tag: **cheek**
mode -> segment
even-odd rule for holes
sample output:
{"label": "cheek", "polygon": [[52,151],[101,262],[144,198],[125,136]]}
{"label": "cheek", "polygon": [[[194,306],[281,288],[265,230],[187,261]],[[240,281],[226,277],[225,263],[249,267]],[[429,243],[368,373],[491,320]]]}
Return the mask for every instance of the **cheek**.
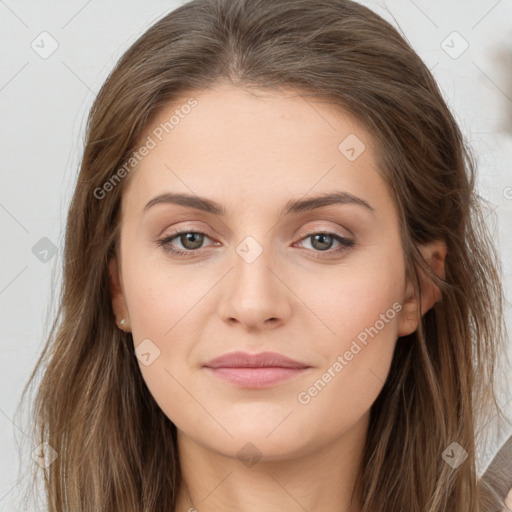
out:
{"label": "cheek", "polygon": [[[404,281],[404,271],[398,262],[368,256],[358,261],[354,258],[354,264],[349,263],[326,276],[317,276],[313,278],[296,279],[293,285],[294,292],[301,298],[309,310],[308,316],[316,316],[317,339],[325,341],[327,347],[331,347],[336,343],[336,350],[340,350],[342,346],[360,334],[364,342],[364,333],[378,322],[377,329],[392,337],[392,332],[397,322],[397,310],[401,309],[399,302],[402,296]],[[326,353],[333,352],[327,348]]]}
{"label": "cheek", "polygon": [[401,309],[398,302],[391,303],[385,294],[379,302],[374,296],[371,302],[367,301],[352,315],[340,314],[338,322],[334,325],[337,335],[335,340],[321,339],[318,348],[328,362],[303,384],[296,395],[297,411],[304,420],[315,418],[308,430],[313,444],[317,437],[334,439],[342,432],[346,432],[358,422],[368,412],[381,391],[389,373],[397,338],[397,310]]}
{"label": "cheek", "polygon": [[[137,356],[139,368],[146,385],[155,401],[164,413],[178,428],[190,430],[191,426],[204,420],[204,412],[190,394],[191,389],[189,359],[190,345],[200,337],[198,315],[201,306],[198,302],[204,292],[179,275],[175,277],[169,276],[167,270],[154,266],[139,272],[135,266],[130,270],[126,268],[126,294],[130,299],[128,306],[134,346]],[[148,354],[149,364],[144,363],[144,353]]]}
{"label": "cheek", "polygon": [[201,279],[189,279],[195,275],[189,272],[189,278],[185,278],[179,268],[170,270],[170,266],[162,265],[151,265],[146,261],[137,266],[134,259],[133,265],[125,271],[125,290],[134,340],[144,337],[154,337],[163,341],[171,337],[174,330],[179,328],[182,322],[187,323],[189,313],[195,314],[195,309],[208,288],[209,280]]}
{"label": "cheek", "polygon": [[[323,428],[331,428],[333,436],[342,424],[347,429],[370,408],[380,392],[389,372],[397,337],[399,312],[402,308],[400,302],[404,281],[403,269],[399,255],[395,258],[366,260],[360,268],[341,269],[338,278],[324,283],[321,288],[310,288],[308,306],[318,312],[323,324],[318,322],[318,332],[326,332],[321,336],[316,336],[317,350],[323,357],[324,365],[301,389],[296,401],[307,411],[316,416],[323,416]],[[304,294],[309,292],[303,287]]]}

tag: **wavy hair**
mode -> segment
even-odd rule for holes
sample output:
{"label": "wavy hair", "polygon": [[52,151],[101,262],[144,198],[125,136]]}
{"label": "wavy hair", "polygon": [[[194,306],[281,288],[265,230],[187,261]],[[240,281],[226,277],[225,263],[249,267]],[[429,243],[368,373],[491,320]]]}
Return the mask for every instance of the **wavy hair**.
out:
{"label": "wavy hair", "polygon": [[[476,162],[429,69],[395,27],[367,7],[348,0],[193,0],[169,13],[148,29],[122,56],[98,93],[88,117],[84,152],[66,223],[62,289],[57,312],[43,349],[23,393],[39,371],[43,371],[34,402],[34,437],[41,443],[47,442],[59,456],[43,470],[45,495],[49,512],[156,512],[174,510],[181,479],[175,427],[157,405],[144,382],[134,354],[133,338],[116,327],[110,296],[108,264],[119,238],[120,200],[129,178],[123,179],[100,200],[95,192],[131,157],[152,117],[177,99],[223,81],[248,89],[293,89],[306,98],[325,100],[358,118],[374,139],[379,171],[387,183],[398,208],[407,274],[419,294],[420,271],[425,272],[442,291],[442,300],[423,316],[415,332],[398,340],[387,381],[371,409],[370,425],[359,479],[364,512],[478,512],[482,510],[477,464],[478,439],[486,420],[502,414],[496,398],[497,357],[504,346],[503,297],[500,262],[485,216],[485,206],[475,187]],[[417,246],[435,240],[445,240],[448,249],[444,279],[435,275],[422,257]],[[456,471],[442,459],[443,451],[456,441],[469,456]]]}

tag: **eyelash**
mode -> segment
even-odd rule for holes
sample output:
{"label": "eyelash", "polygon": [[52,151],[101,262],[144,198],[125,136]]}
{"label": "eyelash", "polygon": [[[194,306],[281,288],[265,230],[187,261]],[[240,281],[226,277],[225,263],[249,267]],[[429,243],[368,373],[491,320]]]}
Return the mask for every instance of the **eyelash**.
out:
{"label": "eyelash", "polygon": [[[183,231],[178,231],[156,241],[156,244],[164,249],[164,251],[175,256],[181,257],[185,257],[197,252],[200,249],[184,251],[175,249],[170,246],[170,242],[175,239],[184,234],[190,234],[190,233],[202,235],[210,238],[207,234],[199,231],[187,230],[181,230]],[[341,247],[337,249],[324,251],[313,250],[313,252],[324,253],[343,253],[351,249],[355,245],[355,241],[327,231],[320,231],[316,232],[312,232],[299,240],[302,241],[319,234],[326,235],[341,243]]]}

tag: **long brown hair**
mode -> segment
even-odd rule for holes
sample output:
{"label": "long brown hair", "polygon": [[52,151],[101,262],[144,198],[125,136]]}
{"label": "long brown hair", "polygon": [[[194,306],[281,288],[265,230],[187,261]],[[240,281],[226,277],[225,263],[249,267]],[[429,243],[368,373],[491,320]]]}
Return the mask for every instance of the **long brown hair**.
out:
{"label": "long brown hair", "polygon": [[[486,209],[475,189],[475,161],[428,68],[394,27],[370,9],[348,0],[194,0],[174,10],[147,30],[123,55],[99,92],[89,115],[83,158],[67,219],[63,268],[63,284],[59,308],[46,343],[25,390],[39,370],[44,370],[34,403],[34,433],[39,443],[47,442],[59,455],[43,472],[49,512],[121,511],[152,512],[174,510],[181,477],[176,442],[176,428],[155,403],[143,380],[134,355],[133,339],[116,327],[109,292],[108,260],[114,253],[119,234],[120,199],[129,178],[117,180],[101,198],[97,191],[130,159],[152,117],[171,102],[224,80],[243,88],[292,88],[305,97],[325,100],[358,118],[375,139],[379,168],[394,197],[399,211],[407,275],[418,289],[421,268],[441,289],[443,299],[425,314],[416,332],[398,340],[389,377],[373,406],[360,481],[364,512],[411,512],[480,511],[477,460],[478,434],[488,419],[501,414],[495,395],[496,360],[505,336],[500,264],[485,217]],[[446,274],[444,280],[431,273],[417,245],[440,239],[447,243]],[[468,459],[455,470],[442,455],[455,442],[468,453]]]}

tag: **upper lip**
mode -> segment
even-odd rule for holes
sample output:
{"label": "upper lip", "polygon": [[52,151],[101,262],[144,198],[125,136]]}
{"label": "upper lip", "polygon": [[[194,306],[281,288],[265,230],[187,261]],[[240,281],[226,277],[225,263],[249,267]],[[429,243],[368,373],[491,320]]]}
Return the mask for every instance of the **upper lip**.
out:
{"label": "upper lip", "polygon": [[309,365],[292,359],[281,354],[273,352],[263,352],[256,354],[252,354],[238,351],[225,354],[206,363],[204,366],[211,368],[239,368],[243,367],[248,368],[272,367],[295,368],[308,368]]}

